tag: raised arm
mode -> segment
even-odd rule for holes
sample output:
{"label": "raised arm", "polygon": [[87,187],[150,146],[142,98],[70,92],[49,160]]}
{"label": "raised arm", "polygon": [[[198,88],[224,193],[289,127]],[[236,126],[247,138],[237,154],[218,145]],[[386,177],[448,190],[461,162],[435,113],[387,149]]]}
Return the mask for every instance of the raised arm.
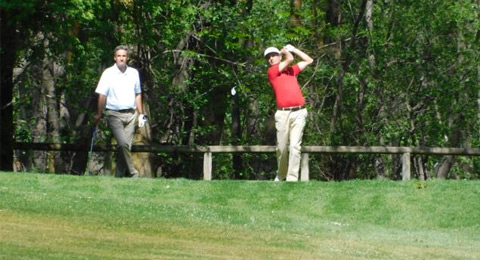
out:
{"label": "raised arm", "polygon": [[283,61],[280,62],[279,67],[279,71],[281,72],[286,68],[294,61],[294,57],[293,57],[292,53],[290,53],[285,47],[280,50],[280,54],[284,57]]}
{"label": "raised arm", "polygon": [[303,60],[297,63],[299,67],[301,71],[309,65],[312,64],[314,60],[307,54],[299,49],[289,45],[287,48],[287,46],[283,49],[289,49],[291,53],[292,53],[298,56],[298,57]]}

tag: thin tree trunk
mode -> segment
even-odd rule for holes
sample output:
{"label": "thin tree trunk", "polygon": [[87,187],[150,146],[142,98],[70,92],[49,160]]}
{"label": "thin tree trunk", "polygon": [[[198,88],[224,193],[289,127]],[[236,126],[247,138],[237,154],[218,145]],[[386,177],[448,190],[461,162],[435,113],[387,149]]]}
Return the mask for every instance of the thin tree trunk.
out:
{"label": "thin tree trunk", "polygon": [[[39,95],[34,98],[36,103],[34,115],[35,120],[35,124],[34,128],[32,132],[33,140],[35,142],[46,142],[47,123],[46,116],[47,110],[45,96],[42,91],[38,91]],[[46,152],[42,151],[34,151],[33,166],[36,171],[45,172],[46,166]]]}
{"label": "thin tree trunk", "polygon": [[[353,57],[347,52],[346,56],[342,62],[342,69],[339,74],[337,78],[337,91],[330,124],[330,129],[331,133],[334,133],[336,129],[336,124],[340,116],[341,110],[341,103],[343,98],[344,78],[347,72],[352,61]],[[349,47],[352,51],[356,46],[356,40],[358,28],[366,9],[367,0],[363,0],[358,14],[353,27],[352,35]],[[331,2],[336,2],[335,0]],[[341,52],[341,45],[340,50]]]}
{"label": "thin tree trunk", "polygon": [[[88,114],[96,110],[97,100],[97,95],[93,94],[87,98],[82,106],[88,108],[86,112],[83,112],[79,114],[75,122],[74,129],[79,129],[75,133],[76,136],[79,136],[78,144],[90,144],[92,131],[91,127],[83,127],[88,125]],[[88,159],[88,146],[82,151],[76,152],[73,158],[73,161],[70,172],[76,175],[84,175],[85,171],[88,166],[87,157]],[[97,140],[99,139],[98,137],[100,131],[101,130],[97,129]],[[96,173],[91,171],[89,172]]]}
{"label": "thin tree trunk", "polygon": [[[176,116],[175,121],[173,132],[177,136],[176,140],[178,140],[180,144],[187,144],[192,141],[192,137],[190,131],[193,129],[186,129],[193,126],[193,120],[192,109],[188,107],[186,103],[182,101],[176,101],[174,105],[169,108],[177,111],[172,111],[172,114],[178,114],[178,111],[183,111],[180,117]],[[190,69],[194,62],[193,58],[187,57],[179,57],[176,65],[180,67],[176,76],[173,80],[172,85],[176,87],[180,93],[184,93],[188,87],[186,82],[190,77]],[[186,41],[190,41],[190,35],[184,40]],[[182,139],[182,133],[186,133],[185,134]]]}
{"label": "thin tree trunk", "polygon": [[0,53],[1,66],[0,67],[0,138],[0,171],[13,171],[13,151],[14,135],[13,112],[12,102],[13,94],[13,72],[15,61],[16,52],[18,45],[16,41],[17,39],[17,30],[9,21],[9,17],[14,14],[12,13],[5,12],[3,8],[0,11],[0,36],[1,40],[0,42],[2,51]]}
{"label": "thin tree trunk", "polygon": [[[367,0],[366,7],[366,19],[367,25],[370,35],[374,34],[373,33],[374,26],[373,21],[373,6],[374,8],[373,0]],[[370,68],[372,72],[375,70],[376,64],[375,60],[375,56],[373,53],[369,53],[367,50],[368,59]]]}
{"label": "thin tree trunk", "polygon": [[325,21],[323,19],[319,19],[318,10],[321,10],[319,0],[314,0],[312,5],[312,9],[313,17],[316,18],[312,20],[313,26],[313,28],[317,28],[315,30],[315,38],[317,46],[318,50],[319,49],[324,46],[324,41],[323,37],[322,28],[324,28]]}
{"label": "thin tree trunk", "polygon": [[[365,37],[368,39],[365,53],[369,62],[369,67],[370,71],[373,76],[370,82],[366,81],[365,85],[368,86],[369,83],[373,85],[373,89],[377,89],[377,85],[378,83],[375,72],[376,69],[375,54],[369,50],[375,49],[371,46],[371,41],[374,30],[373,15],[374,4],[373,0],[367,0],[365,8],[365,18],[367,26],[369,33],[369,37]],[[384,159],[382,155],[376,155],[375,159],[376,173],[378,179],[384,179],[386,176],[386,171]],[[384,140],[380,131],[376,134],[379,138],[381,145],[385,145]],[[383,113],[379,113],[379,117],[383,117],[386,115]],[[380,109],[380,112],[385,111],[382,109]]]}
{"label": "thin tree trunk", "polygon": [[[449,137],[449,143],[451,147],[464,147],[468,145],[465,137],[466,136],[465,131],[466,125],[465,120],[465,116],[463,115],[463,111],[458,111],[454,114],[449,116],[449,129],[452,129],[452,133]],[[453,166],[455,162],[455,156],[445,156],[443,161],[437,173],[437,178],[444,179],[449,177],[450,171]],[[461,92],[456,102],[459,104],[468,104],[470,99],[468,92]],[[459,32],[457,44],[457,47],[460,53],[467,48],[462,34]],[[458,64],[464,63],[465,58],[463,54],[459,54],[457,60],[458,58]],[[457,81],[461,83],[458,84],[465,85],[465,80],[461,78]],[[476,4],[480,3],[478,0]],[[460,88],[463,89],[464,85]]]}
{"label": "thin tree trunk", "polygon": [[[242,127],[241,114],[241,105],[240,94],[233,95],[232,116],[232,145],[238,145],[242,137],[243,131],[246,130]],[[236,153],[232,154],[233,170],[233,179],[238,179],[242,176],[243,166],[243,159],[242,154]],[[247,7],[242,14],[245,20],[247,19],[253,6],[253,0],[247,0]],[[253,47],[253,37],[249,37],[246,41],[242,42],[242,45],[247,49]],[[239,81],[237,86],[241,86]]]}
{"label": "thin tree trunk", "polygon": [[450,155],[446,156],[445,156],[439,168],[438,167],[437,178],[442,179],[446,179],[455,161],[455,157]]}
{"label": "thin tree trunk", "polygon": [[[134,144],[142,144],[147,145],[152,143],[152,133],[151,124],[153,115],[150,112],[149,101],[149,90],[153,83],[151,79],[152,78],[153,70],[151,66],[151,53],[149,48],[139,45],[137,53],[140,58],[139,62],[141,63],[141,74],[143,75],[142,90],[142,104],[144,113],[148,116],[148,120],[144,127],[140,128],[137,128],[134,138]],[[139,172],[140,176],[145,177],[156,177],[156,171],[152,170],[153,158],[151,153],[133,153],[132,156],[134,165]],[[144,12],[140,12],[142,17],[146,18],[148,14]],[[139,31],[138,34],[142,34]]]}
{"label": "thin tree trunk", "polygon": [[[462,124],[463,116],[457,114],[455,115],[451,115],[449,121],[449,128],[453,130],[452,134],[449,137],[449,147],[460,147],[461,138],[462,134],[461,126]],[[455,156],[448,155],[443,157],[444,158],[437,172],[437,178],[441,179],[445,179],[449,177],[449,173],[455,162]]]}
{"label": "thin tree trunk", "polygon": [[300,11],[302,3],[302,0],[290,0],[290,5],[291,9],[290,16],[290,26],[294,28],[297,27],[301,27],[302,25],[301,20],[298,14]]}
{"label": "thin tree trunk", "polygon": [[[237,95],[233,96],[233,98],[234,102],[232,110],[232,135],[233,133],[232,145],[238,145],[242,135],[242,130],[240,118],[240,104],[239,97],[240,96]],[[241,172],[243,168],[242,166],[243,164],[242,158],[240,154],[233,154],[233,179],[237,179],[242,176]]]}
{"label": "thin tree trunk", "polygon": [[[139,172],[140,176],[144,177],[148,177],[152,178],[155,177],[156,172],[152,171],[152,157],[150,153],[133,153],[132,156],[135,167]],[[140,144],[144,145],[151,144],[152,137],[150,124],[148,120],[144,127],[138,128],[134,137],[134,144]],[[143,110],[145,114],[150,115],[150,111],[148,105],[148,99],[144,93],[143,95]]]}
{"label": "thin tree trunk", "polygon": [[343,97],[343,81],[345,73],[345,70],[342,69],[339,74],[337,78],[337,90],[335,100],[333,107],[332,118],[331,116],[330,127],[330,133],[335,133],[337,126],[337,120],[339,119],[340,113],[341,107],[340,109],[342,99]]}
{"label": "thin tree trunk", "polygon": [[413,156],[412,158],[413,162],[413,166],[417,175],[418,179],[421,180],[425,180],[425,178],[423,166],[422,157],[420,156]]}
{"label": "thin tree trunk", "polygon": [[[56,68],[54,62],[50,60],[44,60],[44,65],[42,75],[42,89],[45,89],[47,105],[47,142],[56,143],[60,143],[60,133],[59,106],[57,100],[57,95],[55,87]],[[61,164],[60,152],[52,151],[48,151],[48,163],[47,172],[52,173],[58,172]]]}

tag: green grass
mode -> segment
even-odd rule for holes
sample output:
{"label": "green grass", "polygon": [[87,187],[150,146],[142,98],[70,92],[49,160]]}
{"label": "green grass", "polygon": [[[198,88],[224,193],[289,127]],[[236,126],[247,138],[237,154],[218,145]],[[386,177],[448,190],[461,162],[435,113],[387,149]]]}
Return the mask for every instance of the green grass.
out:
{"label": "green grass", "polygon": [[206,181],[151,179],[118,179],[110,177],[88,177],[57,175],[0,173],[0,259],[221,259],[458,259],[480,259],[480,181],[440,181],[418,182],[368,181],[279,183],[264,181]]}

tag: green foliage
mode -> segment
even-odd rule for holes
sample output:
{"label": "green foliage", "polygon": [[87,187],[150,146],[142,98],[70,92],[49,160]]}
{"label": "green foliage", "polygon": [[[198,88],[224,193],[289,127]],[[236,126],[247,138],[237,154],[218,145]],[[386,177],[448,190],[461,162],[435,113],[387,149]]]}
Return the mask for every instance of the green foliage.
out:
{"label": "green foliage", "polygon": [[[151,115],[153,143],[212,145],[217,144],[275,144],[275,132],[272,121],[275,104],[271,88],[266,78],[267,65],[262,55],[265,47],[292,44],[304,50],[316,60],[314,64],[298,76],[309,107],[309,118],[303,143],[309,145],[364,145],[477,147],[480,143],[478,116],[480,46],[478,40],[479,29],[478,4],[470,1],[373,1],[372,28],[368,27],[359,2],[341,1],[302,1],[302,7],[294,13],[300,17],[301,26],[290,27],[291,6],[284,1],[252,1],[228,1],[168,0],[114,1],[77,0],[69,1],[2,1],[1,8],[16,13],[14,22],[25,37],[17,55],[19,67],[26,68],[24,76],[17,84],[14,104],[18,138],[29,140],[34,122],[27,120],[36,107],[29,94],[36,92],[39,77],[27,64],[37,64],[47,58],[62,66],[64,73],[56,79],[58,95],[64,94],[70,117],[62,134],[62,140],[80,140],[83,126],[75,123],[85,112],[90,119],[95,107],[91,101],[101,71],[112,64],[112,50],[118,43],[132,46],[131,65],[140,70],[143,88]],[[315,173],[321,179],[349,176],[353,178],[372,178],[372,158],[368,156],[336,158],[326,156],[313,160],[312,167],[327,174]],[[257,164],[255,156],[245,156],[242,174],[246,177],[269,178],[272,166]],[[188,175],[198,159],[180,159],[170,168],[168,159],[163,166],[176,176]],[[233,166],[228,155],[215,174],[227,178]],[[424,164],[431,169],[441,158],[432,157]],[[387,175],[396,171],[393,161],[388,161]],[[473,171],[464,178],[478,179],[478,171]],[[452,176],[464,176],[454,168]],[[234,86],[237,92],[235,97],[229,93]],[[466,163],[474,167],[476,158]],[[355,169],[354,177],[346,169]],[[238,123],[239,133],[232,126]],[[356,24],[357,16],[363,20]],[[44,42],[38,39],[43,34]]]}

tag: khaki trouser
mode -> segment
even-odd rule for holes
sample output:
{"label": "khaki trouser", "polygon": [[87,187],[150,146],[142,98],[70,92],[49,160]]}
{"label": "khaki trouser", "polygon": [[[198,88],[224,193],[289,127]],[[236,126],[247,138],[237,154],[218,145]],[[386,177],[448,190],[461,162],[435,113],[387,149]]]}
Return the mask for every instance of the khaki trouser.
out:
{"label": "khaki trouser", "polygon": [[130,149],[132,144],[135,131],[135,127],[137,112],[131,112],[124,113],[111,110],[106,111],[108,125],[117,141],[116,171],[115,177],[129,177],[134,175],[138,175],[138,171],[134,167]]}
{"label": "khaki trouser", "polygon": [[277,131],[277,146],[276,151],[278,167],[276,180],[298,181],[301,157],[301,146],[304,128],[306,124],[306,120],[308,113],[306,109],[302,109],[297,111],[285,111],[277,110],[275,114],[275,124]]}

